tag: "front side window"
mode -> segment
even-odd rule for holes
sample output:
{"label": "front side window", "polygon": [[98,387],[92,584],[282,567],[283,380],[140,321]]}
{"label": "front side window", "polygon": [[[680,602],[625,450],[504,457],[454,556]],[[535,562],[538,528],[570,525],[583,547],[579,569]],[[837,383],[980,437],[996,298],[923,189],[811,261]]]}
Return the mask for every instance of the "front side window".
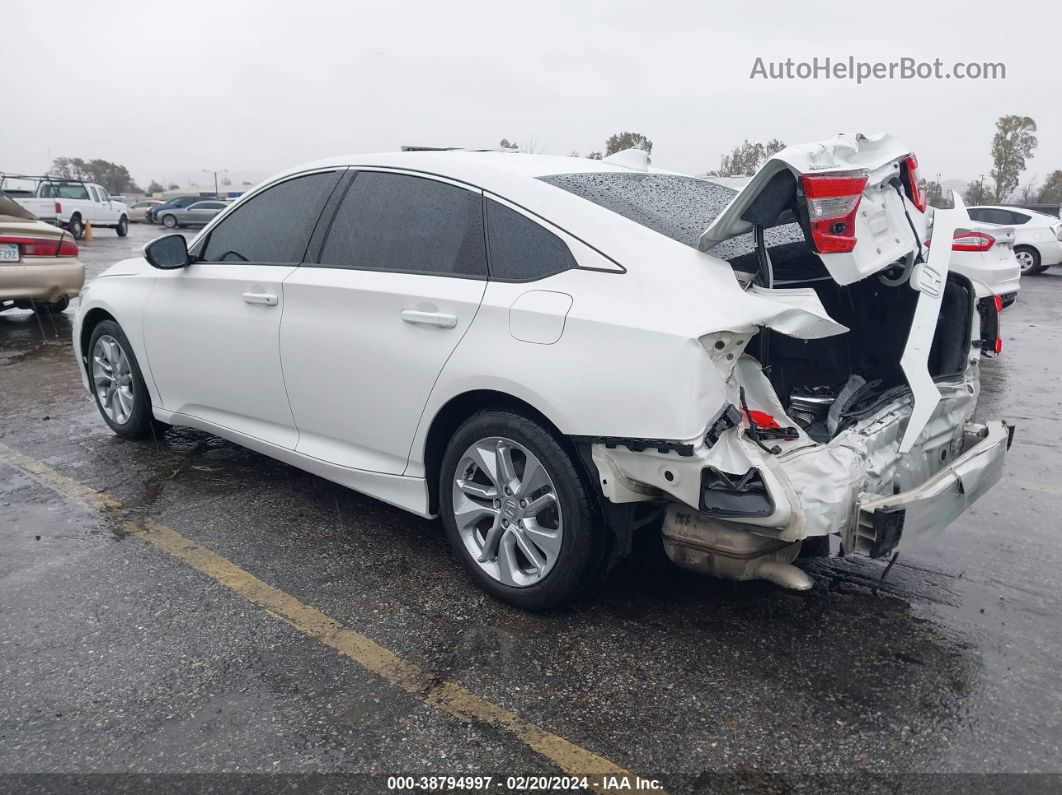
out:
{"label": "front side window", "polygon": [[464,276],[486,276],[481,195],[477,192],[427,178],[363,170],[357,174],[337,210],[320,255],[320,264],[347,268]]}
{"label": "front side window", "polygon": [[211,231],[199,259],[210,262],[247,262],[263,264],[296,264],[302,261],[310,237],[325,203],[342,172],[333,171],[308,175],[287,180],[271,187],[252,197],[228,215]]}
{"label": "front side window", "polygon": [[486,206],[488,247],[491,278],[500,281],[529,281],[543,278],[578,266],[567,244],[559,237],[535,221],[496,201],[487,199]]}

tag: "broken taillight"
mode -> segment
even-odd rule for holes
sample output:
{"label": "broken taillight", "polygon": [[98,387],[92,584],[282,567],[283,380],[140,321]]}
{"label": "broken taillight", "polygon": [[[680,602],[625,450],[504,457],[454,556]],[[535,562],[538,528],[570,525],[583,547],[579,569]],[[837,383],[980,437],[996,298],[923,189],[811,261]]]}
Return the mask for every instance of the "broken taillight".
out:
{"label": "broken taillight", "polygon": [[918,163],[917,157],[912,152],[904,161],[906,173],[907,186],[908,194],[912,202],[919,211],[923,213],[926,211],[927,203],[927,199],[926,192],[919,186]]}
{"label": "broken taillight", "polygon": [[800,179],[806,202],[814,248],[819,253],[849,253],[856,247],[855,217],[867,180],[866,175],[803,175]]}

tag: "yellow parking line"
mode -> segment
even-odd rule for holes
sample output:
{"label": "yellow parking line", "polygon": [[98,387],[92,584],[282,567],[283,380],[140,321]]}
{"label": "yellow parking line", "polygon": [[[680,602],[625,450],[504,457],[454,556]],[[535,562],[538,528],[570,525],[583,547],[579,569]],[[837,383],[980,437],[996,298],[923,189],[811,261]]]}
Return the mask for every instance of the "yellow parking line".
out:
{"label": "yellow parking line", "polygon": [[[314,638],[394,685],[462,721],[484,724],[505,731],[553,763],[567,774],[575,776],[625,776],[633,782],[635,776],[606,758],[538,727],[511,711],[478,696],[457,683],[435,681],[428,673],[362,634],[347,628],[331,617],[266,583],[217,553],[187,538],[171,528],[149,519],[127,518],[123,505],[108,494],[66,476],[31,457],[0,443],[0,454],[8,463],[50,485],[63,495],[93,510],[116,512],[121,532],[138,537],[185,563],[287,623],[305,635]],[[601,792],[608,791],[603,785],[593,788]]]}

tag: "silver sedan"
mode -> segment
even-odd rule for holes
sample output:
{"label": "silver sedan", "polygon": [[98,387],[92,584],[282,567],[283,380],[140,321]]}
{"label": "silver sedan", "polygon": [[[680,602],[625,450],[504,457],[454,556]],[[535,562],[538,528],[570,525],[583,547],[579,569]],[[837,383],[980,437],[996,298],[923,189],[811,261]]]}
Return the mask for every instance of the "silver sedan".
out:
{"label": "silver sedan", "polygon": [[167,209],[158,214],[158,221],[168,228],[173,228],[187,226],[199,226],[206,225],[219,213],[228,206],[227,202],[219,200],[204,200],[185,207],[175,207]]}

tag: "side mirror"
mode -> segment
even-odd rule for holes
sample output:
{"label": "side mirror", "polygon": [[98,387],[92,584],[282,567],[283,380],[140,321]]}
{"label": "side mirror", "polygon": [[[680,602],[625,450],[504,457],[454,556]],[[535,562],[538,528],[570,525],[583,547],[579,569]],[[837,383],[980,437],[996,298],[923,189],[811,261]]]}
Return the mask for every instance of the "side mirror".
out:
{"label": "side mirror", "polygon": [[158,269],[177,269],[185,267],[191,263],[187,248],[187,242],[182,234],[171,234],[156,239],[145,246],[144,253],[149,264]]}

